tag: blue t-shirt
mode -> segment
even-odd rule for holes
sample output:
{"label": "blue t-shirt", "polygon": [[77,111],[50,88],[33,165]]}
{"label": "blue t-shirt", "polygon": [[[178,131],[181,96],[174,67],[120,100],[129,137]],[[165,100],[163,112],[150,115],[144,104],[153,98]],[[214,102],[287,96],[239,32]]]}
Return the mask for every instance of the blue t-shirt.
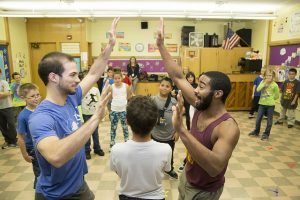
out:
{"label": "blue t-shirt", "polygon": [[57,199],[74,194],[82,185],[84,180],[84,176],[87,172],[87,165],[86,163],[84,145],[78,153],[61,167],[57,168],[51,165],[38,151],[36,147],[39,142],[43,139],[50,136],[56,136],[61,140],[76,131],[80,126],[80,117],[77,106],[81,104],[82,94],[81,86],[78,86],[74,95],[68,95],[65,106],[61,106],[53,103],[47,100],[42,101],[41,103],[30,117],[29,122],[29,127],[36,150],[36,155],[41,169],[41,173],[37,181],[36,191],[43,194],[48,199]]}
{"label": "blue t-shirt", "polygon": [[109,85],[115,84],[114,83],[114,79],[112,78],[106,77],[103,82],[103,86],[102,87],[103,89],[107,80],[109,81]]}
{"label": "blue t-shirt", "polygon": [[18,125],[17,129],[19,134],[23,135],[25,140],[25,144],[27,151],[29,151],[33,149],[34,147],[31,135],[29,129],[28,123],[29,119],[29,117],[33,112],[29,110],[25,107],[20,113],[18,117]]}
{"label": "blue t-shirt", "polygon": [[254,81],[254,85],[256,85],[256,90],[255,88],[254,96],[259,96],[262,94],[259,92],[257,92],[257,88],[260,83],[263,79],[261,76],[257,76]]}

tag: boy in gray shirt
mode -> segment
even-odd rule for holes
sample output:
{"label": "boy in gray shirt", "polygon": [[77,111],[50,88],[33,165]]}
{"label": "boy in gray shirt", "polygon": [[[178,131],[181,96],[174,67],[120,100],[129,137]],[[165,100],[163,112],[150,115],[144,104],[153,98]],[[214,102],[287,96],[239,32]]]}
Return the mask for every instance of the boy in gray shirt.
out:
{"label": "boy in gray shirt", "polygon": [[172,149],[171,167],[171,171],[167,172],[166,172],[171,178],[178,179],[178,175],[177,174],[174,170],[173,163],[173,154],[175,146],[175,143],[178,139],[178,137],[174,130],[172,123],[172,106],[177,104],[177,102],[175,98],[171,97],[171,95],[172,87],[173,83],[171,79],[167,77],[166,77],[160,82],[159,89],[159,94],[155,96],[152,96],[152,98],[155,102],[156,103],[159,110],[159,116],[157,124],[155,126],[151,132],[152,138],[154,140],[158,142],[169,144]]}
{"label": "boy in gray shirt", "polygon": [[[2,149],[5,149],[9,147],[17,147],[17,139],[16,134],[17,136],[15,125],[14,114],[14,110],[12,105],[12,101],[10,89],[9,84],[4,80],[0,80],[0,129],[5,140],[4,144],[2,145]],[[2,71],[0,68],[0,78],[2,74]]]}

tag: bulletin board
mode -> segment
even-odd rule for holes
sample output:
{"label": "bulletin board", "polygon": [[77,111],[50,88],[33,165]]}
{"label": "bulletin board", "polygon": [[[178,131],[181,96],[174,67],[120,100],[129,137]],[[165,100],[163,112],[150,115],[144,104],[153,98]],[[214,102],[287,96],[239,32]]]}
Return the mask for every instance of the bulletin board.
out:
{"label": "bulletin board", "polygon": [[77,70],[79,73],[81,70],[81,61],[80,57],[73,57],[74,60],[76,64]]}
{"label": "bulletin board", "polygon": [[289,45],[271,46],[270,49],[270,59],[269,64],[272,65],[277,65],[281,66],[281,65],[285,64],[285,66],[297,66],[300,64],[299,60],[300,50],[300,44],[292,44],[294,45]]}
{"label": "bulletin board", "polygon": [[0,67],[2,71],[2,76],[0,78],[2,80],[7,80],[5,81],[10,82],[10,78],[9,63],[8,50],[7,45],[0,45]]}

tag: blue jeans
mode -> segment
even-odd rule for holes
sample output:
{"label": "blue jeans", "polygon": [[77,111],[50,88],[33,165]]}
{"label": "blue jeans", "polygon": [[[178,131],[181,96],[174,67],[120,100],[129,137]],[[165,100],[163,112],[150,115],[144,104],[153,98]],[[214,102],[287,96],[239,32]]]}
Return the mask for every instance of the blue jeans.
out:
{"label": "blue jeans", "polygon": [[[101,148],[99,140],[98,127],[97,127],[93,133],[92,135],[93,141],[93,146],[94,152],[101,151]],[[88,153],[91,151],[90,144],[91,146],[91,139],[89,139],[85,145],[85,152]],[[91,115],[84,115],[83,113],[83,117],[85,123],[87,121],[93,116]]]}
{"label": "blue jeans", "polygon": [[269,136],[270,134],[271,129],[273,121],[273,115],[275,106],[273,106],[259,105],[259,107],[256,120],[256,125],[255,130],[254,132],[258,135],[260,131],[261,126],[261,122],[264,114],[266,113],[267,115],[267,124],[266,128],[264,132],[265,135]]}

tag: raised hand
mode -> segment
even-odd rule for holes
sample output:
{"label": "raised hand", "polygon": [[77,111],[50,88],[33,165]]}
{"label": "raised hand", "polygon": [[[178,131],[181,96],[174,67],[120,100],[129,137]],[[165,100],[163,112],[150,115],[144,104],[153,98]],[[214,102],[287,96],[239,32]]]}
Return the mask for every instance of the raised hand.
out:
{"label": "raised hand", "polygon": [[112,46],[114,46],[116,41],[116,29],[118,22],[120,18],[121,17],[118,17],[114,18],[113,22],[112,22],[110,31],[109,32],[109,44]]}
{"label": "raised hand", "polygon": [[158,47],[164,44],[164,21],[162,17],[160,19],[160,24],[159,28],[157,32],[157,36],[156,43]]}
{"label": "raised hand", "polygon": [[111,98],[110,86],[107,80],[105,83],[105,85],[102,91],[101,98],[98,104],[96,111],[97,114],[101,121],[104,118],[105,114],[105,109],[107,104]]}
{"label": "raised hand", "polygon": [[183,122],[183,115],[185,111],[184,110],[184,102],[181,91],[179,89],[177,97],[177,102],[176,106],[173,106],[172,109],[173,110],[172,121],[173,126],[176,132],[180,134],[183,130],[184,129]]}

